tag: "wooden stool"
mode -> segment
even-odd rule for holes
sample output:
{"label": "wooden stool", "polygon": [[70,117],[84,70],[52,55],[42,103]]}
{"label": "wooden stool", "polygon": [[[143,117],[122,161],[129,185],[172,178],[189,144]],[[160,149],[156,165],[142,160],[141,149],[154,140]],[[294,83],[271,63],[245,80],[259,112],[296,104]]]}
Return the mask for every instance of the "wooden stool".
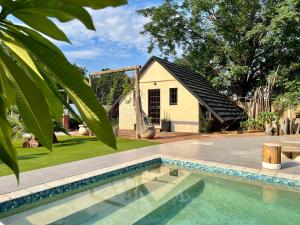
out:
{"label": "wooden stool", "polygon": [[268,169],[272,169],[277,170],[281,168],[281,145],[276,144],[272,143],[264,143],[262,149],[262,167]]}

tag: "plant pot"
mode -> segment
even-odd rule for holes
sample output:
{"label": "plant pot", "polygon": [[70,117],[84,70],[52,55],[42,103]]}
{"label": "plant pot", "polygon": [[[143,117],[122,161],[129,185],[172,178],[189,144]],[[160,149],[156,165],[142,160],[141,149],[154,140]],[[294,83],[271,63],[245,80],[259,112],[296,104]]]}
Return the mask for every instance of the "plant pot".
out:
{"label": "plant pot", "polygon": [[141,138],[152,139],[155,137],[155,133],[156,131],[154,126],[151,126],[150,128],[149,126],[145,132],[141,134]]}
{"label": "plant pot", "polygon": [[265,135],[271,136],[272,134],[272,129],[271,124],[267,123],[265,125]]}
{"label": "plant pot", "polygon": [[88,135],[89,133],[88,129],[85,125],[81,124],[80,123],[78,133],[81,135]]}
{"label": "plant pot", "polygon": [[165,120],[163,120],[161,126],[162,133],[163,132],[171,132],[171,121]]}

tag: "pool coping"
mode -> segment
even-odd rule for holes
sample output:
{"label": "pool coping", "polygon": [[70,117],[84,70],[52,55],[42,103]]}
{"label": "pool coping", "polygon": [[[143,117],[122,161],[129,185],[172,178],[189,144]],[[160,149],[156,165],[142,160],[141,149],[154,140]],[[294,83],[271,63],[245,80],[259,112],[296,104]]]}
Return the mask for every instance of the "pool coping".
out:
{"label": "pool coping", "polygon": [[201,160],[184,158],[180,157],[170,156],[162,156],[162,164],[172,165],[183,168],[191,169],[195,169],[201,171],[205,171],[211,173],[222,175],[222,174],[235,177],[239,177],[244,179],[251,180],[262,181],[271,184],[277,184],[285,186],[300,188],[300,175],[296,175],[292,174],[284,173],[279,170],[259,169],[233,165]]}
{"label": "pool coping", "polygon": [[83,187],[103,181],[126,174],[129,174],[138,171],[142,169],[161,164],[161,155],[156,154],[151,156],[146,157],[128,162],[115,165],[84,173],[77,175],[54,181],[48,182],[42,184],[19,190],[12,192],[7,193],[0,195],[0,213],[6,213],[10,211],[15,210],[25,205],[32,204],[44,199],[57,195]]}
{"label": "pool coping", "polygon": [[278,171],[263,169],[257,169],[220,163],[208,161],[178,157],[161,154],[156,154],[151,156],[145,157],[116,165],[103,168],[62,179],[45,183],[16,191],[0,195],[0,214],[15,210],[25,205],[31,204],[52,196],[61,194],[73,190],[106,180],[112,177],[116,177],[125,174],[129,174],[151,166],[163,164],[176,166],[189,169],[193,169],[221,175],[225,175],[243,178],[243,179],[261,181],[272,184],[287,185],[285,186],[300,188],[300,175],[289,174]]}

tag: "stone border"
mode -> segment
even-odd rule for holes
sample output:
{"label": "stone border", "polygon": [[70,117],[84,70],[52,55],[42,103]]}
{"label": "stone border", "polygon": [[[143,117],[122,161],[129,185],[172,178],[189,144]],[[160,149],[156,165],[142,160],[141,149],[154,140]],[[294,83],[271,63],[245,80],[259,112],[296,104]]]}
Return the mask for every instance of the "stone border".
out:
{"label": "stone border", "polygon": [[208,161],[187,159],[179,157],[162,156],[161,160],[163,164],[168,165],[178,166],[178,167],[194,169],[208,172],[218,174],[225,174],[231,176],[239,177],[250,180],[254,180],[266,182],[271,184],[275,184],[286,185],[292,187],[300,187],[300,175],[296,175],[283,173],[279,171],[270,170],[262,169],[256,169],[226,164],[212,162]]}
{"label": "stone border", "polygon": [[36,203],[42,200],[68,192],[76,190],[80,190],[80,188],[89,188],[90,185],[123,175],[130,174],[149,167],[163,164],[164,165],[171,165],[183,168],[192,169],[217,174],[225,174],[229,176],[241,177],[241,178],[249,180],[256,180],[266,182],[272,184],[279,184],[294,187],[300,187],[300,175],[289,174],[263,169],[262,170],[237,166],[200,160],[195,160],[158,154],[146,157],[126,163],[121,164],[77,175],[60,180],[50,182],[9,193],[0,195],[0,214],[4,214],[9,213],[29,204]]}
{"label": "stone border", "polygon": [[29,204],[35,203],[41,200],[47,199],[50,197],[65,193],[66,192],[75,190],[81,188],[116,177],[127,174],[133,173],[142,169],[161,164],[161,155],[154,155],[152,156],[143,158],[138,160],[134,160],[130,162],[121,164],[114,166],[108,167],[94,171],[89,172],[78,175],[73,176],[60,180],[50,182],[20,190],[0,195],[0,214],[16,209]]}

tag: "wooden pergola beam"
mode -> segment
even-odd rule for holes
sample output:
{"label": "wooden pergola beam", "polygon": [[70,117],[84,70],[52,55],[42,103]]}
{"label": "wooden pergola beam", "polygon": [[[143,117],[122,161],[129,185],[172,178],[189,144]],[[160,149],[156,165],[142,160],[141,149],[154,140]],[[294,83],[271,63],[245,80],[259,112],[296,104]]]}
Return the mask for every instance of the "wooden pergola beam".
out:
{"label": "wooden pergola beam", "polygon": [[100,76],[107,74],[121,72],[132,71],[136,70],[135,71],[141,68],[141,66],[129,66],[131,67],[127,67],[115,69],[108,70],[95,72],[90,75],[90,77],[95,78],[93,77]]}
{"label": "wooden pergola beam", "polygon": [[[141,99],[140,94],[140,89],[139,85],[140,73],[141,66],[129,66],[131,67],[127,67],[103,71],[95,72],[89,75],[89,85],[92,86],[93,80],[95,77],[113,73],[131,71],[135,71],[135,102],[136,120],[136,137],[137,139],[141,138],[141,133],[144,131],[145,123],[143,118],[142,107]],[[91,131],[89,135],[92,135]]]}

